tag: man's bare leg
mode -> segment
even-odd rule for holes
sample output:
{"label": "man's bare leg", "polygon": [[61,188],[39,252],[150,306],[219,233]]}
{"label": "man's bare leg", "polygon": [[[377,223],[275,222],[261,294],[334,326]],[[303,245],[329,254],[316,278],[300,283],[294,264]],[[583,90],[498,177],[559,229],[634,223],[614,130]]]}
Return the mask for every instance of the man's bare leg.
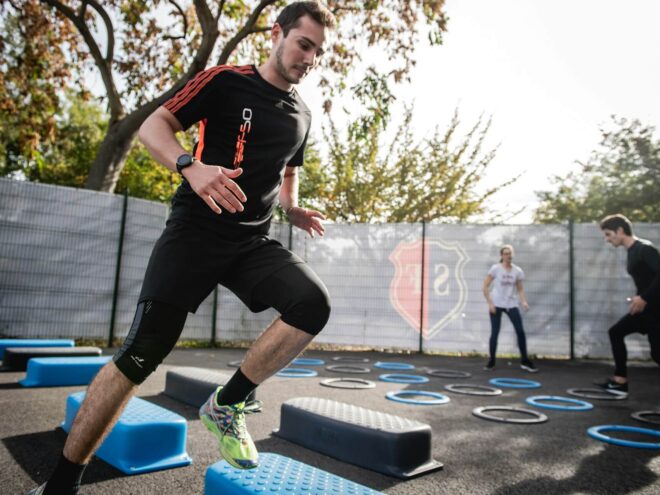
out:
{"label": "man's bare leg", "polygon": [[259,384],[286,366],[309,345],[314,336],[287,324],[279,318],[271,324],[253,344],[248,351],[240,368],[247,378],[255,384]]}
{"label": "man's bare leg", "polygon": [[200,409],[200,420],[218,438],[220,454],[233,466],[242,469],[252,469],[258,466],[258,453],[255,445],[245,426],[243,403],[255,387],[284,367],[303,350],[315,336],[285,323],[278,317],[252,345],[239,369],[225,385],[217,389]]}
{"label": "man's bare leg", "polygon": [[126,405],[139,387],[118,370],[114,362],[110,362],[102,368],[88,388],[85,398],[77,414],[67,438],[63,452],[64,456],[70,461],[77,464],[87,464],[96,450],[117,421]]}

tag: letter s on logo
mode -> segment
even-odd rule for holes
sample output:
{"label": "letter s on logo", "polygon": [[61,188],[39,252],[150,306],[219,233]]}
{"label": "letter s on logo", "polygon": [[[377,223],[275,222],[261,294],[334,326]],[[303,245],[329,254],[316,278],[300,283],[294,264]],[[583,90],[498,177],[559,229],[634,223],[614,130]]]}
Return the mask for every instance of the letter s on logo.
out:
{"label": "letter s on logo", "polygon": [[438,264],[434,266],[435,274],[441,273],[434,279],[433,285],[433,289],[435,294],[439,296],[445,296],[449,294],[449,285],[448,281],[449,277],[449,267],[444,264]]}

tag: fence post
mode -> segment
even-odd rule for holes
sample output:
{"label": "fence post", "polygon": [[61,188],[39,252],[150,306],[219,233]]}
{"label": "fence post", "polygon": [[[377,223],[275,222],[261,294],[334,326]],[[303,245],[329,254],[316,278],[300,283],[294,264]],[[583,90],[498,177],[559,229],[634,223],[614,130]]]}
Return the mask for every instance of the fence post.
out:
{"label": "fence post", "polygon": [[425,246],[426,230],[425,221],[422,221],[422,249],[421,268],[420,273],[421,279],[420,283],[421,287],[420,314],[419,341],[419,347],[418,352],[421,353],[423,352],[423,334],[424,312],[425,290],[424,281],[425,259]]}
{"label": "fence post", "polygon": [[569,304],[570,326],[570,358],[571,360],[575,359],[575,308],[574,271],[575,264],[574,255],[574,224],[573,219],[569,219],[568,228],[569,226]]}
{"label": "fence post", "polygon": [[108,340],[108,347],[113,347],[114,334],[119,288],[123,247],[125,232],[126,219],[127,215],[128,193],[128,189],[124,193],[122,213],[120,227],[116,265],[112,303],[110,324]]}
{"label": "fence post", "polygon": [[216,348],[217,330],[217,314],[218,292],[218,286],[216,285],[214,290],[213,299],[212,323],[211,332],[212,330],[211,337],[211,346]]}

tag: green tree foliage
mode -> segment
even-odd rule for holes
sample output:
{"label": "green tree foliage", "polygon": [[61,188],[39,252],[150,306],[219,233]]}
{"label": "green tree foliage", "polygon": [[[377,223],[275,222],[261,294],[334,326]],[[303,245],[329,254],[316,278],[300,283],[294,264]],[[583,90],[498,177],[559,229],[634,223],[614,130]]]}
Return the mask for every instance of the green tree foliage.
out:
{"label": "green tree foliage", "polygon": [[[72,92],[68,92],[66,98],[62,98],[62,108],[59,115],[53,122],[53,133],[58,136],[58,140],[44,140],[35,145],[28,157],[11,153],[8,149],[3,153],[4,159],[0,159],[0,176],[14,176],[32,181],[83,188],[97,150],[106,132],[108,124],[108,117],[99,104],[92,100],[87,100]],[[126,163],[118,182],[116,192],[121,193],[128,190],[131,196],[163,202],[169,201],[180,182],[180,177],[155,162],[141,143],[135,142],[127,157]],[[2,142],[11,144],[12,129],[3,127],[0,131]],[[185,145],[192,147],[192,133],[188,133],[178,136]]]}
{"label": "green tree foliage", "polygon": [[555,176],[552,180],[552,190],[537,192],[540,203],[534,214],[535,221],[543,223],[555,223],[573,220],[579,222],[594,222],[608,214],[622,213],[633,221],[642,222],[660,222],[660,141],[655,136],[655,127],[644,125],[638,120],[613,117],[610,128],[601,128],[601,141],[586,162],[578,162],[579,169],[564,176]]}
{"label": "green tree foliage", "polygon": [[[90,168],[84,187],[97,190],[114,191],[139,127],[146,117],[200,71],[212,65],[263,61],[270,48],[269,32],[276,15],[287,2],[283,0],[58,0],[3,0],[0,43],[0,120],[13,129],[14,134],[4,147],[6,153],[30,159],[38,143],[59,140],[52,118],[62,109],[57,94],[63,88],[74,87],[84,94],[88,80],[101,81],[103,101],[108,113],[107,128]],[[439,44],[446,27],[444,0],[357,0],[339,1],[329,0],[327,4],[337,17],[338,27],[332,46],[322,63],[327,77],[320,82],[330,96],[344,88],[344,78],[366,47],[378,47],[391,61],[385,71],[394,81],[405,79],[414,63],[413,54],[423,25],[428,28],[430,42]],[[26,164],[25,160],[15,160],[14,164]]]}
{"label": "green tree foliage", "polygon": [[3,148],[0,158],[0,176],[14,176],[32,181],[57,184],[75,187],[83,187],[96,152],[107,128],[107,116],[95,102],[87,100],[73,92],[67,92],[58,104],[61,108],[57,117],[53,118],[50,124],[52,133],[57,139],[38,140],[30,144],[30,154],[19,153],[21,139],[25,136],[21,130],[9,125],[1,125],[0,136]]}
{"label": "green tree foliage", "polygon": [[431,138],[418,140],[411,126],[412,108],[406,108],[402,123],[398,126],[390,143],[384,146],[387,126],[391,118],[390,105],[393,100],[384,78],[372,74],[353,90],[366,110],[362,116],[349,123],[345,131],[341,132],[331,119],[326,135],[329,156],[327,170],[313,170],[308,190],[314,194],[306,199],[308,205],[322,211],[330,220],[353,222],[414,222],[440,220],[444,222],[462,222],[486,212],[485,200],[517,179],[513,177],[494,187],[483,190],[480,183],[488,166],[494,157],[496,150],[482,152],[483,144],[491,122],[479,119],[464,136],[459,136],[460,119],[457,111],[443,134],[437,130]]}

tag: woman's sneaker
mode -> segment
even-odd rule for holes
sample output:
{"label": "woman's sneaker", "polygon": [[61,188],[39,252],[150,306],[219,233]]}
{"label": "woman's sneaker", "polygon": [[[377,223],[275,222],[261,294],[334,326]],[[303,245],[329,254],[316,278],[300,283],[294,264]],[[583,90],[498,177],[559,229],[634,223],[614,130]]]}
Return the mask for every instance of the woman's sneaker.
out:
{"label": "woman's sneaker", "polygon": [[594,382],[595,385],[609,392],[622,395],[624,394],[627,395],[628,391],[628,383],[621,384],[610,378],[603,382]]}
{"label": "woman's sneaker", "polygon": [[538,368],[529,360],[523,360],[520,365],[521,369],[525,370],[531,373],[535,373],[538,372]]}
{"label": "woman's sneaker", "polygon": [[252,469],[258,467],[258,453],[253,441],[245,425],[245,413],[256,412],[246,407],[245,402],[221,406],[217,404],[217,396],[222,387],[218,387],[199,411],[199,415],[202,422],[218,439],[220,453],[227,462],[238,469]]}
{"label": "woman's sneaker", "polygon": [[495,365],[495,361],[491,360],[490,359],[486,365],[485,365],[483,369],[487,371],[491,371],[494,369]]}

